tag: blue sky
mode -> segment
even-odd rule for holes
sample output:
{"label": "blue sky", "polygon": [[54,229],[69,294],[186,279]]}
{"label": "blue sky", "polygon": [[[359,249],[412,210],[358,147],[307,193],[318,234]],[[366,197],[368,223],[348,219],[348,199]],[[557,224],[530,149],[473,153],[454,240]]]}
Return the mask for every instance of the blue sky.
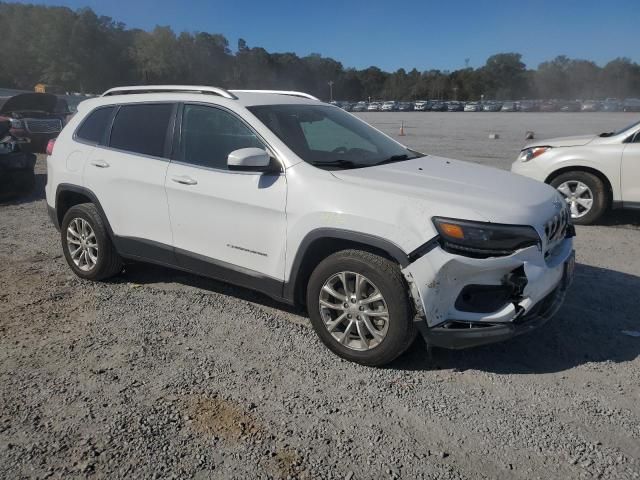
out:
{"label": "blue sky", "polygon": [[477,67],[483,65],[487,57],[498,52],[522,52],[526,64],[531,68],[560,54],[593,60],[601,65],[618,56],[625,56],[640,63],[640,0],[493,0],[456,0],[344,1],[223,0],[33,0],[25,3],[63,5],[73,8],[88,6],[100,14],[110,16],[130,27],[150,29],[157,25],[169,25],[176,31],[204,31],[224,34],[235,51],[238,38],[244,38],[250,46],[261,46],[271,52],[292,51],[302,56],[315,52],[341,61],[344,65],[359,68],[375,65],[389,71],[406,68],[454,70],[463,67],[468,57],[470,66]]}

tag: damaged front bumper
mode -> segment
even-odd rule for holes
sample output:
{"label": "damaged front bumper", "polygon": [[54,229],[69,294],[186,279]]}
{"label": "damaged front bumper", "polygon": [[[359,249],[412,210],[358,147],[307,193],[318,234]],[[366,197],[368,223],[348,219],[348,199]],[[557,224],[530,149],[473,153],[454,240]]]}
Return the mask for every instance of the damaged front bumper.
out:
{"label": "damaged front bumper", "polygon": [[408,282],[418,312],[417,325],[428,344],[447,348],[460,349],[501,341],[532,330],[549,320],[561,306],[567,289],[572,280],[575,261],[572,239],[567,238],[545,255],[537,246],[527,248],[505,257],[471,258],[449,253],[437,246],[405,268],[403,272]]}

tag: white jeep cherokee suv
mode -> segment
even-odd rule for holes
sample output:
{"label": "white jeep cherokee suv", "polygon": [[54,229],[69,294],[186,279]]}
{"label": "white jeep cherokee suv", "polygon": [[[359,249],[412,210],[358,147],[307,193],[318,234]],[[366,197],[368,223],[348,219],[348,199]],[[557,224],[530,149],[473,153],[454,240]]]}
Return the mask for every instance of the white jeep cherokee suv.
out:
{"label": "white jeep cherokee suv", "polygon": [[368,365],[385,365],[406,350],[420,330],[428,344],[456,349],[498,341],[530,330],[550,318],[559,307],[572,277],[574,261],[570,216],[564,200],[552,187],[511,173],[412,151],[349,113],[302,93],[271,91],[229,91],[212,87],[150,86],[117,88],[79,105],[78,113],[61,132],[48,158],[47,203],[52,220],[61,232],[62,250],[71,269],[82,279],[101,280],[120,273],[124,260],[152,262],[219,279],[259,291],[284,302],[306,305],[316,333],[332,351],[346,359]]}

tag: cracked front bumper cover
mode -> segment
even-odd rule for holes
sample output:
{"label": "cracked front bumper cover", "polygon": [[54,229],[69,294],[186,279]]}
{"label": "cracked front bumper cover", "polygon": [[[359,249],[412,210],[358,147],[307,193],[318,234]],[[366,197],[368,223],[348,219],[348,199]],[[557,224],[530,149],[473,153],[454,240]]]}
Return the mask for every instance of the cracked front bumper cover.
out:
{"label": "cracked front bumper cover", "polygon": [[512,323],[487,324],[456,322],[447,322],[442,326],[427,328],[424,322],[420,322],[421,326],[420,330],[425,340],[429,345],[451,349],[462,349],[499,342],[527,333],[539,327],[552,318],[562,305],[566,292],[566,285],[559,286],[531,309],[527,314],[517,318]]}
{"label": "cracked front bumper cover", "polygon": [[[568,286],[571,282],[575,257],[571,238],[567,238],[546,255],[536,247],[529,247],[506,257],[493,257],[485,259],[475,259],[450,254],[437,247],[403,270],[416,306],[418,317],[415,322],[429,345],[457,349],[497,342],[528,332],[549,320],[561,306]],[[523,289],[494,312],[470,311],[464,305],[456,304],[456,300],[467,285],[504,285],[509,276],[517,268],[526,278]]]}

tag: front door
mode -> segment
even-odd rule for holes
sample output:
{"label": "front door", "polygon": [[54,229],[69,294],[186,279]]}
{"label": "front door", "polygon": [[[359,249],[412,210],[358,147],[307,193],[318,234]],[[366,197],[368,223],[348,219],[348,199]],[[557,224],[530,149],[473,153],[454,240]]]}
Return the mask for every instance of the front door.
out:
{"label": "front door", "polygon": [[257,172],[231,171],[227,169],[227,155],[237,149],[251,147],[265,148],[264,144],[236,114],[221,108],[197,104],[185,104],[181,120],[179,147],[167,171],[166,185],[175,250],[180,264],[185,268],[273,294],[279,294],[284,276],[284,266],[286,223],[286,178],[284,173],[268,174]]}

